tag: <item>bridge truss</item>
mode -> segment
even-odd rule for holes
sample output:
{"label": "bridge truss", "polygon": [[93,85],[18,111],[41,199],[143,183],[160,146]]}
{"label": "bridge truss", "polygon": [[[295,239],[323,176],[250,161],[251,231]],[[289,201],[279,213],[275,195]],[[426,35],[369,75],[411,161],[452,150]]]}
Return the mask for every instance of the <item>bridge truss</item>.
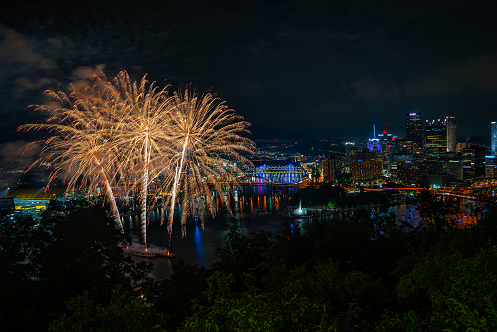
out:
{"label": "bridge truss", "polygon": [[241,176],[239,180],[241,183],[262,184],[262,185],[279,184],[288,185],[301,183],[308,175],[307,169],[301,166],[296,166],[292,164],[280,166],[267,165],[266,164],[249,169],[245,174]]}

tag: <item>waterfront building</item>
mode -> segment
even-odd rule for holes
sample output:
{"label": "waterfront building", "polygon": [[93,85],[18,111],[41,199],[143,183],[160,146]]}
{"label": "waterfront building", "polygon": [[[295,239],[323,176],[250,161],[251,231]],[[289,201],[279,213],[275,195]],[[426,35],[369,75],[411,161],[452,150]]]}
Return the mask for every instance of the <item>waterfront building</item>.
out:
{"label": "waterfront building", "polygon": [[428,160],[439,159],[445,156],[447,149],[447,135],[446,130],[447,126],[445,120],[441,121],[439,118],[437,121],[434,120],[430,122],[426,119],[425,142],[425,155]]}
{"label": "waterfront building", "polygon": [[457,129],[456,121],[455,117],[451,116],[449,116],[445,118],[446,124],[446,130],[447,152],[454,152],[456,151]]}

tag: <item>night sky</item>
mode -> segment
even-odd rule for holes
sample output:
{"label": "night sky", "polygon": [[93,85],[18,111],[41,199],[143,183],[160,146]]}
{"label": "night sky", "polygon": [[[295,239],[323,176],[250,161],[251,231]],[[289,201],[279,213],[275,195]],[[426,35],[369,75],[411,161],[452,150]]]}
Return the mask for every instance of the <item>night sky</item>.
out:
{"label": "night sky", "polygon": [[252,124],[252,139],[304,140],[314,138],[369,137],[374,123],[381,132],[388,123],[388,132],[403,137],[405,133],[405,112],[423,112],[423,119],[437,119],[450,115],[456,117],[459,135],[489,135],[491,120],[497,120],[497,1],[260,1],[118,1],[114,2],[14,1],[2,7],[0,15],[0,96],[2,141],[14,143],[28,136],[16,132],[18,125],[33,121],[37,118],[27,105],[43,101],[43,89],[56,89],[89,77],[102,68],[109,78],[126,69],[136,81],[147,74],[149,79],[162,84],[166,79],[174,88],[190,83],[200,92],[210,89]]}

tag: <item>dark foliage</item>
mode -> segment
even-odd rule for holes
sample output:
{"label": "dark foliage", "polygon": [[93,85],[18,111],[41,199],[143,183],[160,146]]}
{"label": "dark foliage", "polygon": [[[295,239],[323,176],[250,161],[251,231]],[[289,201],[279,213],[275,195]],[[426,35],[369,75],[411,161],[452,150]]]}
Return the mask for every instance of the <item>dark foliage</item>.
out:
{"label": "dark foliage", "polygon": [[[424,192],[418,196],[417,205],[424,220],[417,228],[408,223],[397,221],[393,215],[373,214],[368,210],[357,210],[351,218],[315,221],[304,232],[299,228],[288,227],[275,234],[260,232],[244,236],[237,227],[229,226],[223,247],[218,249],[219,259],[209,270],[180,261],[173,263],[174,273],[171,278],[156,284],[147,279],[147,267],[134,265],[122,255],[119,244],[124,241],[101,209],[73,204],[58,207],[57,202],[44,214],[41,225],[29,219],[20,219],[15,224],[7,220],[2,224],[0,257],[7,268],[0,272],[3,295],[0,300],[2,330],[45,330],[50,322],[52,331],[94,330],[115,331],[157,331],[161,330],[208,331],[495,331],[497,327],[497,207],[489,201],[474,207],[479,221],[471,227],[460,227],[450,219],[454,204]],[[330,187],[327,195],[341,193]],[[145,298],[137,298],[137,289]]]}
{"label": "dark foliage", "polygon": [[288,228],[271,237],[267,234],[252,234],[248,237],[241,236],[236,228],[231,228],[221,252],[221,261],[215,264],[215,271],[208,280],[207,301],[194,301],[194,312],[182,324],[182,331],[238,331],[249,330],[272,331],[363,331],[367,330],[386,331],[464,331],[469,330],[494,331],[497,327],[497,269],[497,245],[497,215],[492,204],[487,204],[477,224],[472,227],[461,228],[451,221],[450,215],[454,210],[454,203],[423,192],[418,198],[418,208],[425,219],[417,228],[406,222],[398,222],[392,215],[375,215],[365,210],[356,212],[354,217],[341,220],[327,220],[313,223],[305,233]]}
{"label": "dark foliage", "polygon": [[130,257],[125,257],[121,248],[127,241],[115,228],[113,220],[107,217],[106,212],[101,208],[81,201],[65,202],[53,201],[40,219],[35,221],[31,218],[19,218],[15,220],[4,220],[0,240],[0,259],[2,266],[0,273],[0,286],[4,291],[0,299],[0,326],[7,331],[45,331],[49,323],[67,310],[64,302],[85,292],[89,298],[97,303],[109,303],[112,291],[117,285],[122,285],[123,290],[148,292],[155,282],[148,276],[152,267],[145,264],[135,265]]}
{"label": "dark foliage", "polygon": [[363,191],[355,195],[347,195],[342,187],[336,186],[329,184],[323,184],[318,187],[311,186],[299,190],[292,198],[289,203],[290,206],[298,206],[301,200],[303,206],[318,205],[328,205],[329,202],[334,202],[337,207],[344,208],[375,204],[385,204],[389,202],[388,196],[384,193],[375,191],[369,192]]}

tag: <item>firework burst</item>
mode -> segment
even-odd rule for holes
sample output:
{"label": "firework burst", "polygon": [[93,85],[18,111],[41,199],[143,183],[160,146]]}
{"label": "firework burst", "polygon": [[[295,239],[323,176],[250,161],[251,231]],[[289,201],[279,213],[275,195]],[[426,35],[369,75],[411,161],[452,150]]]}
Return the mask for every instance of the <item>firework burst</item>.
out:
{"label": "firework burst", "polygon": [[[240,116],[235,115],[233,110],[228,108],[223,101],[208,94],[201,96],[187,90],[175,93],[168,129],[169,143],[175,151],[168,163],[174,170],[174,176],[168,185],[172,194],[166,198],[166,204],[170,206],[168,230],[171,234],[175,203],[181,203],[181,217],[182,231],[184,235],[186,221],[189,216],[198,214],[203,223],[205,206],[212,215],[216,215],[215,195],[219,196],[222,202],[226,203],[225,191],[232,191],[232,186],[237,184],[237,176],[242,173],[242,167],[250,163],[248,159],[243,156],[243,152],[254,153],[255,147],[254,143],[239,134],[248,132],[249,123]],[[226,208],[231,212],[229,203]]]}
{"label": "firework burst", "polygon": [[85,191],[88,195],[99,192],[99,187],[103,184],[115,219],[122,232],[122,225],[114,194],[113,187],[120,171],[119,152],[113,144],[115,116],[112,112],[114,99],[105,90],[98,80],[95,80],[93,85],[79,92],[73,85],[69,86],[69,94],[48,90],[46,93],[51,101],[60,107],[55,108],[48,105],[35,105],[35,110],[48,113],[53,115],[44,123],[24,125],[18,128],[25,131],[36,130],[48,131],[52,136],[42,140],[28,144],[25,148],[42,145],[41,157],[31,165],[30,169],[39,165],[45,164],[53,167],[47,186],[47,191],[52,181],[61,176],[67,184],[66,192],[77,190]]}
{"label": "firework burst", "polygon": [[[172,100],[167,93],[168,86],[160,90],[152,82],[149,86],[145,76],[140,82],[132,83],[126,72],[121,72],[112,82],[111,87],[114,91],[113,95],[119,95],[120,99],[118,104],[119,112],[121,119],[115,123],[116,133],[114,139],[116,146],[120,152],[122,163],[121,168],[126,168],[127,183],[137,183],[140,188],[141,220],[143,241],[147,247],[146,230],[149,212],[158,198],[155,196],[152,202],[148,201],[150,183],[157,178],[165,168],[164,165],[173,153],[168,143],[169,137],[169,114],[174,107]],[[135,186],[129,184],[126,188],[134,188]]]}
{"label": "firework burst", "polygon": [[[217,194],[222,203],[228,203],[226,195],[230,193],[244,167],[250,163],[243,153],[254,153],[255,147],[254,143],[241,135],[248,132],[249,123],[237,115],[220,100],[209,94],[200,96],[188,90],[167,95],[168,86],[162,89],[148,82],[145,76],[141,81],[132,83],[126,72],[122,72],[110,83],[103,73],[93,79],[90,86],[79,91],[71,85],[68,93],[48,91],[49,98],[60,106],[55,108],[41,104],[35,109],[52,113],[47,123],[23,125],[20,130],[46,130],[53,136],[27,145],[43,144],[42,156],[32,165],[47,164],[53,166],[47,187],[56,177],[63,177],[67,184],[67,190],[82,190],[89,194],[98,192],[100,187],[104,186],[116,221],[122,232],[122,226],[115,198],[118,191],[122,197],[137,192],[140,198],[142,233],[145,249],[147,245],[146,230],[149,211],[155,206],[158,196],[162,196],[163,207],[170,207],[167,229],[171,233],[175,204],[181,204],[181,221],[183,234],[188,216],[198,215],[203,222],[206,208],[213,216],[218,211],[215,203]],[[151,185],[155,187],[151,200],[147,199]]]}

